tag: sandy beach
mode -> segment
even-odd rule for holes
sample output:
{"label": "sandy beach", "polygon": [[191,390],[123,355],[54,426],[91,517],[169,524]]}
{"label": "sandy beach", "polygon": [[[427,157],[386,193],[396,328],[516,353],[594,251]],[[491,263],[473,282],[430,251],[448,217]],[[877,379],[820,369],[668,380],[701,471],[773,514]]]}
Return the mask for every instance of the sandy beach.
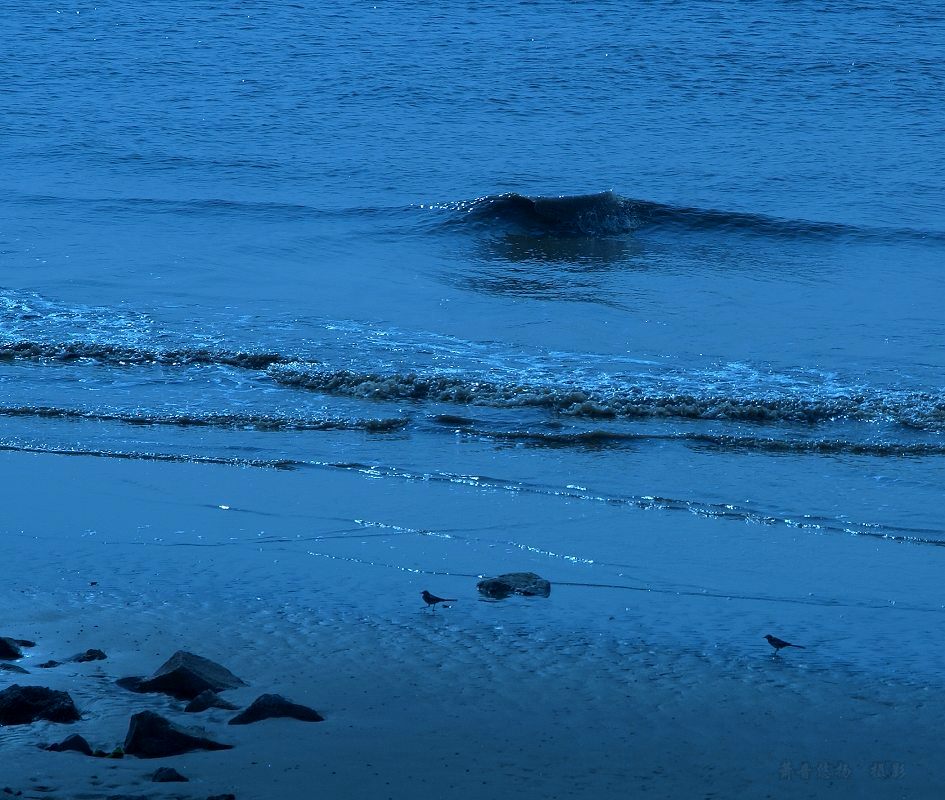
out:
{"label": "sandy beach", "polygon": [[[800,800],[939,800],[945,796],[945,517],[945,228],[942,154],[945,18],[942,3],[696,2],[272,3],[148,2],[93,5],[5,4],[0,42],[0,448],[0,653],[0,800],[555,800]],[[180,651],[214,661],[239,677],[220,696],[241,711],[275,693],[324,719],[273,718],[233,726],[234,708],[186,712],[184,699],[132,690]],[[232,748],[147,759],[126,733],[156,715]],[[550,596],[486,598],[476,588],[483,578],[526,571],[550,581]],[[52,692],[78,721],[19,723],[7,700]],[[110,758],[47,750],[73,733]],[[153,782],[160,767],[175,768],[187,782]],[[430,610],[423,590],[455,601]],[[774,652],[768,634],[799,646]],[[105,659],[72,659],[93,648]]]}
{"label": "sandy beach", "polygon": [[[775,561],[754,562],[743,537],[739,558],[715,542],[687,541],[686,517],[607,507],[577,508],[562,499],[558,530],[537,524],[526,496],[404,480],[397,484],[342,470],[281,470],[10,452],[0,455],[4,492],[1,634],[38,642],[20,662],[31,675],[0,674],[3,684],[37,684],[70,691],[84,718],[73,725],[35,724],[3,728],[0,783],[28,797],[90,798],[117,795],[204,797],[229,791],[239,798],[468,797],[935,797],[945,788],[938,735],[945,720],[940,681],[889,665],[915,666],[915,637],[932,636],[939,614],[914,590],[940,569],[937,547],[923,553],[926,564],[912,564],[917,547],[871,542],[865,548],[887,548],[885,579],[842,564],[847,602],[811,603],[809,588],[839,575],[830,535],[785,544]],[[323,723],[271,720],[239,728],[225,725],[234,712],[182,713],[183,704],[162,695],[136,695],[113,685],[121,676],[149,674],[178,648],[218,660],[251,685],[224,695],[242,707],[264,692],[276,692],[323,713]],[[107,760],[37,749],[76,731],[105,751],[122,744],[130,715],[147,708],[236,746],[232,750],[153,760]],[[612,524],[645,529],[623,567],[605,567],[562,551],[562,540]],[[485,602],[476,593],[476,575],[531,569],[553,581],[551,597]],[[36,665],[91,647],[106,650],[105,661],[40,669]],[[911,611],[882,607],[882,599],[907,572],[912,580]],[[771,630],[808,646],[774,657],[761,637]],[[147,776],[166,763],[191,779],[189,783],[153,784]],[[421,608],[422,588],[459,600],[433,614]],[[686,574],[711,574],[720,585],[712,589],[684,587]],[[759,526],[754,543],[780,536]]]}

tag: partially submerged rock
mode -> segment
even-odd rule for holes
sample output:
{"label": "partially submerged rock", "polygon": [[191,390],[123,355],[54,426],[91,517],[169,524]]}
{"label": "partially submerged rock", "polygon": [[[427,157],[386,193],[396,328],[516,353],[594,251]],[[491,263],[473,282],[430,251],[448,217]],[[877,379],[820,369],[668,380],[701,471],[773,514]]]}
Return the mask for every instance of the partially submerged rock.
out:
{"label": "partially submerged rock", "polygon": [[18,659],[22,657],[22,651],[15,641],[7,637],[0,637],[0,659]]}
{"label": "partially submerged rock", "polygon": [[184,709],[185,712],[194,713],[204,711],[212,707],[230,710],[238,710],[237,706],[225,700],[211,690],[206,690],[198,695],[192,700],[188,704]]}
{"label": "partially submerged rock", "polygon": [[182,754],[196,750],[217,750],[232,749],[231,745],[216,742],[188,731],[151,711],[145,711],[132,715],[124,745],[124,753],[144,758],[155,758]]}
{"label": "partially submerged rock", "polygon": [[160,783],[175,782],[188,782],[189,780],[175,769],[170,767],[161,767],[152,774],[151,778],[152,782]]}
{"label": "partially submerged rock", "polygon": [[534,573],[526,572],[522,573],[509,573],[482,580],[477,585],[478,591],[491,599],[503,599],[514,594],[526,596],[532,596],[549,597],[551,589],[550,582]]}
{"label": "partially submerged rock", "polygon": [[93,649],[88,649],[82,653],[76,654],[67,660],[71,662],[82,663],[100,660],[104,660],[108,657],[102,650],[91,648]]}
{"label": "partially submerged rock", "polygon": [[84,652],[74,655],[62,662],[54,660],[44,662],[38,665],[41,668],[51,668],[59,666],[64,663],[82,663],[107,659],[106,653],[98,649],[89,649]]}
{"label": "partially submerged rock", "polygon": [[251,705],[238,715],[229,721],[230,725],[250,724],[268,718],[287,717],[305,721],[317,722],[325,719],[316,711],[308,707],[294,703],[277,694],[264,694],[257,698]]}
{"label": "partially submerged rock", "polygon": [[28,724],[38,719],[43,719],[59,723],[69,723],[78,721],[81,717],[71,697],[67,692],[54,690],[39,686],[22,686],[15,684],[0,692],[0,724],[7,725]]}
{"label": "partially submerged rock", "polygon": [[29,640],[17,639],[10,637],[0,637],[0,660],[15,660],[21,658],[23,654],[21,648],[26,647],[34,647],[36,643]]}
{"label": "partially submerged rock", "polygon": [[107,752],[101,749],[97,749],[93,752],[93,756],[97,758],[110,759],[124,759],[124,749],[120,746],[115,748],[111,752]]}
{"label": "partially submerged rock", "polygon": [[93,751],[87,740],[79,734],[74,734],[69,736],[61,742],[48,745],[43,749],[50,751],[57,752],[74,751],[89,756],[93,756]]}
{"label": "partially submerged rock", "polygon": [[191,700],[206,690],[217,691],[245,686],[246,683],[218,663],[185,651],[177,651],[149,678],[122,678],[117,683],[122,687],[139,693],[156,692],[164,693],[182,700]]}
{"label": "partially submerged rock", "polygon": [[8,663],[2,663],[0,666],[0,670],[17,673],[28,674],[28,670],[25,669],[17,665]]}

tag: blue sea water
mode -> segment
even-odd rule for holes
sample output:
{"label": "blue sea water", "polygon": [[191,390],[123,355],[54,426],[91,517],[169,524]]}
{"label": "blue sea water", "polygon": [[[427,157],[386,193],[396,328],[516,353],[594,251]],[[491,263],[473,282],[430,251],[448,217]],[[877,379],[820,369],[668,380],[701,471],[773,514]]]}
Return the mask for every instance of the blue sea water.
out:
{"label": "blue sea water", "polygon": [[941,500],[945,477],[945,215],[944,13],[940,3],[684,2],[322,3],[145,2],[133,4],[27,5],[5,11],[0,35],[0,447],[292,467],[335,465],[391,481],[451,480],[466,491],[508,490],[548,497],[549,520],[561,496],[733,520],[728,535],[738,538],[745,522],[783,526],[786,534],[882,536],[919,548],[945,544]]}

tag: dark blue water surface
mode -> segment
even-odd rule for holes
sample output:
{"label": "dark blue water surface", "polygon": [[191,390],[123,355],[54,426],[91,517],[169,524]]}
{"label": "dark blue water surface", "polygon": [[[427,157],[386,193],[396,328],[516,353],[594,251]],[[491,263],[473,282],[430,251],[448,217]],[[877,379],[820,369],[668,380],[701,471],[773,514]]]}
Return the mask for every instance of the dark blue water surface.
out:
{"label": "dark blue water surface", "polygon": [[522,492],[580,486],[630,504],[664,497],[672,508],[779,524],[806,518],[813,529],[904,537],[919,544],[945,541],[939,503],[945,479],[945,215],[945,114],[943,110],[945,16],[939,3],[573,3],[241,4],[148,2],[107,6],[23,7],[5,11],[0,32],[0,438],[4,447],[289,464],[365,464],[390,480],[477,475]]}

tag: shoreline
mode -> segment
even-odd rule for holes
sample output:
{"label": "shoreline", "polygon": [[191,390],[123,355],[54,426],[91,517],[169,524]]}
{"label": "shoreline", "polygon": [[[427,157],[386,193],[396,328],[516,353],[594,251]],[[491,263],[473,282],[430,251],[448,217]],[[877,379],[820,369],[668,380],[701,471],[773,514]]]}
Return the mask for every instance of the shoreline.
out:
{"label": "shoreline", "polygon": [[[546,575],[553,583],[552,597],[480,603],[473,579],[443,572],[474,574],[481,550],[465,562],[429,536],[417,544],[389,532],[352,525],[352,509],[433,516],[414,502],[425,487],[390,486],[358,475],[261,473],[245,469],[3,454],[0,467],[9,487],[33,485],[34,491],[11,492],[4,537],[13,557],[3,571],[4,635],[34,639],[38,646],[19,662],[31,675],[0,674],[1,686],[33,683],[70,690],[84,717],[75,725],[34,724],[0,729],[0,746],[5,754],[0,784],[32,794],[31,786],[47,785],[44,797],[78,798],[93,793],[201,797],[232,791],[238,798],[309,797],[313,785],[330,797],[489,796],[513,792],[522,797],[855,797],[933,797],[945,788],[934,735],[945,722],[940,683],[907,680],[844,660],[821,644],[773,658],[766,644],[747,631],[742,652],[724,640],[709,647],[680,628],[661,634],[669,615],[710,600],[635,592],[631,605],[619,591],[566,585],[587,568],[504,548],[495,552],[496,573],[512,562]],[[118,677],[148,674],[179,648],[219,661],[252,685],[224,695],[242,707],[266,691],[318,709],[327,719],[318,725],[273,719],[237,730],[224,724],[232,712],[180,713],[181,704],[159,695],[134,695],[113,685]],[[235,750],[154,760],[103,761],[34,747],[78,732],[106,751],[123,740],[130,714],[148,708],[236,745]],[[33,665],[93,647],[105,650],[108,660],[40,670]],[[150,784],[143,776],[166,763],[191,778],[188,784]],[[434,614],[422,610],[421,588],[461,599]],[[435,512],[459,518],[470,497],[459,492],[453,508]],[[739,600],[737,616],[759,615],[758,602]]]}

